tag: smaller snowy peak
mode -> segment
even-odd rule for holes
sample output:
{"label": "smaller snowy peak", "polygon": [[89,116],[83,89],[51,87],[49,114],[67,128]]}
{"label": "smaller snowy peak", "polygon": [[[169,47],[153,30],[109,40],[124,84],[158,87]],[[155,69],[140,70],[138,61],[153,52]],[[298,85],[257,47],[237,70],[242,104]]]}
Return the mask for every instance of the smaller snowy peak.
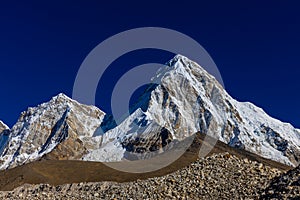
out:
{"label": "smaller snowy peak", "polygon": [[[43,103],[48,105],[50,104],[54,104],[59,105],[57,104],[70,105],[68,106],[75,105],[86,106],[88,105],[81,104],[75,100],[72,99],[63,93],[59,93],[58,95],[52,97],[50,101],[45,103]],[[41,105],[43,105],[42,103]],[[91,107],[93,107],[92,105]]]}
{"label": "smaller snowy peak", "polygon": [[93,114],[93,113],[99,116],[99,118],[100,118],[104,117],[105,113],[97,107],[93,105],[88,105],[82,104],[72,99],[66,95],[62,93],[59,93],[59,94],[53,97],[52,98],[50,102],[46,103],[44,103],[48,106],[53,106],[51,105],[60,106],[66,106],[72,110],[77,111],[81,111],[76,113],[80,115],[80,112],[84,112],[81,114]]}
{"label": "smaller snowy peak", "polygon": [[10,128],[4,123],[2,123],[4,122],[0,120],[0,133],[4,131],[4,130],[8,130]]}
{"label": "smaller snowy peak", "polygon": [[41,104],[36,107],[31,107],[27,109],[27,111],[22,112],[17,122],[9,132],[9,137],[2,140],[3,141],[0,150],[0,162],[1,160],[0,169],[10,168],[15,166],[33,161],[55,150],[54,157],[58,159],[78,158],[82,156],[88,149],[93,147],[89,140],[87,142],[84,138],[91,138],[103,120],[105,113],[96,107],[81,104],[63,94],[59,94],[51,99],[50,101]]}

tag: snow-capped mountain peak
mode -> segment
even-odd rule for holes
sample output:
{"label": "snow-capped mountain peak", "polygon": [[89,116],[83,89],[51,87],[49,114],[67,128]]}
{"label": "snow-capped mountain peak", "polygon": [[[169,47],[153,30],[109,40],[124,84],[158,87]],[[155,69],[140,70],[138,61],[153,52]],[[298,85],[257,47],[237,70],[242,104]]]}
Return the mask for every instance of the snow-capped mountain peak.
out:
{"label": "snow-capped mountain peak", "polygon": [[[167,138],[174,140],[182,140],[192,135],[198,131],[204,133],[214,136],[218,139],[236,148],[242,148],[260,155],[267,158],[291,165],[295,165],[299,162],[300,156],[300,134],[295,128],[288,124],[275,119],[266,114],[262,109],[257,107],[251,103],[235,101],[218,82],[213,76],[196,63],[181,55],[177,55],[172,60],[168,62],[166,68],[158,71],[156,77],[160,78],[160,84],[153,89],[146,91],[147,100],[141,99],[142,103],[140,105],[144,104],[143,111],[134,112],[117,127],[107,132],[102,136],[104,143],[107,147],[110,140],[110,152],[116,152],[117,157],[120,159],[120,146],[129,151],[134,151],[143,149],[143,151],[149,150],[149,146],[142,147],[135,142],[137,137],[141,142],[162,136],[158,134],[163,128],[171,134]],[[101,156],[101,161],[111,161],[111,159],[105,159],[105,156]],[[88,159],[95,157],[91,151]],[[148,135],[153,133],[156,137]],[[137,148],[132,147],[135,143]],[[98,150],[95,154],[99,154]]]}
{"label": "snow-capped mountain peak", "polygon": [[[117,161],[128,159],[128,153],[160,152],[173,141],[180,142],[193,135],[197,132],[208,134],[233,147],[244,149],[270,159],[290,165],[298,165],[300,158],[300,131],[291,125],[272,118],[261,109],[248,102],[238,102],[229,95],[218,81],[204,69],[196,63],[181,55],[177,55],[167,63],[165,67],[160,69],[152,80],[157,79],[159,84],[153,84],[141,97],[129,116],[117,126],[113,126],[113,119],[96,107],[81,104],[62,94],[57,95],[47,102],[23,112],[18,121],[11,129],[4,132],[0,135],[0,169],[9,168],[36,160],[44,156],[54,159],[76,159],[94,161]],[[105,133],[97,134],[103,126]]]}

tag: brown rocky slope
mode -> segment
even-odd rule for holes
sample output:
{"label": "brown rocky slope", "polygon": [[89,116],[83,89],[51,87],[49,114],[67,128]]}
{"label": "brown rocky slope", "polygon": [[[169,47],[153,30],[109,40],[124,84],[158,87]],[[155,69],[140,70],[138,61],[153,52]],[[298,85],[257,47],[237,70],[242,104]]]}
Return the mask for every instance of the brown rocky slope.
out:
{"label": "brown rocky slope", "polygon": [[164,176],[151,178],[144,180],[138,180],[124,183],[108,182],[84,183],[68,184],[53,186],[48,184],[30,185],[25,185],[9,192],[0,192],[0,198],[5,199],[258,199],[263,190],[272,179],[282,173],[281,170],[244,158],[243,159],[228,153],[218,153],[205,158],[199,159],[188,166],[173,173]]}
{"label": "brown rocky slope", "polygon": [[230,199],[241,198],[257,198],[272,179],[291,168],[287,166],[261,157],[243,150],[228,147],[228,145],[218,141],[212,150],[208,157],[198,159],[199,147],[211,147],[203,141],[204,135],[198,133],[192,145],[182,157],[170,165],[158,171],[141,174],[135,174],[122,172],[112,169],[101,163],[97,162],[67,161],[60,161],[43,159],[37,162],[31,163],[4,171],[0,172],[0,190],[14,190],[9,192],[1,192],[0,197],[4,199],[90,199],[98,198],[103,199],[115,198],[120,199],[139,198],[158,199],[178,198],[184,199],[211,198],[226,198]]}

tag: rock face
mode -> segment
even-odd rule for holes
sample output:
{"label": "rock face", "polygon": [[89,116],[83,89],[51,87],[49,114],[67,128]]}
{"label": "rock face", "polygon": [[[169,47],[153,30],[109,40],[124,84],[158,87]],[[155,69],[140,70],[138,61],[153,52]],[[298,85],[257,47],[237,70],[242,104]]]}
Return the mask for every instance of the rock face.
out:
{"label": "rock face", "polygon": [[2,152],[4,148],[6,143],[7,143],[9,136],[9,127],[0,120],[0,152]]}
{"label": "rock face", "polygon": [[[239,102],[233,99],[215,79],[196,63],[181,55],[177,55],[166,64],[165,68],[160,70],[154,78],[159,80],[160,84],[153,84],[142,96],[131,114],[116,127],[111,118],[96,107],[83,105],[62,94],[52,98],[52,100],[22,113],[18,121],[11,129],[1,134],[0,159],[0,169],[10,168],[45,157],[49,159],[80,159],[94,161],[119,161],[127,158],[128,152],[139,153],[160,151],[169,145],[171,141],[182,141],[197,132],[208,134],[231,146],[244,149],[270,159],[290,165],[298,165],[300,157],[300,132],[289,124],[275,119],[266,114],[263,110],[248,102]],[[106,132],[99,135],[101,127]]]}
{"label": "rock face", "polygon": [[[208,134],[234,147],[245,149],[251,152],[256,153],[264,157],[290,165],[295,165],[299,162],[300,156],[300,132],[287,123],[284,123],[269,116],[263,110],[248,102],[239,102],[233,99],[215,79],[196,63],[181,55],[178,55],[168,63],[165,69],[158,72],[156,77],[160,79],[161,84],[152,87],[145,92],[138,104],[140,107],[127,118],[117,127],[108,131],[103,135],[97,137],[101,138],[100,150],[92,151],[83,159],[90,160],[112,161],[124,159],[124,149],[142,149],[141,145],[136,142],[138,140],[148,144],[147,140],[159,139],[162,128],[168,131],[173,140],[181,140],[192,135],[197,131]],[[110,152],[111,157],[105,156],[104,152]]]}
{"label": "rock face", "polygon": [[1,169],[9,168],[36,160],[47,154],[48,157],[59,159],[79,159],[91,149],[96,148],[93,144],[92,137],[95,131],[100,125],[104,116],[104,113],[96,107],[83,105],[72,100],[63,94],[59,94],[58,96],[54,97],[48,102],[40,105],[34,108],[30,108],[26,111],[22,113],[18,121],[9,132],[9,135],[5,143],[3,142],[0,154],[1,154]]}

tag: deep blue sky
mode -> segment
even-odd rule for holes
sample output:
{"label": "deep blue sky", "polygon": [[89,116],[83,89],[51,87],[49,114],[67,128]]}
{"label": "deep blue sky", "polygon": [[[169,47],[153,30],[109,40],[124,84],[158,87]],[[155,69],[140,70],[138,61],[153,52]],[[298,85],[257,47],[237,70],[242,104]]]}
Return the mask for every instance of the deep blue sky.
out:
{"label": "deep blue sky", "polygon": [[[26,110],[28,106],[33,106],[48,100],[59,92],[63,92],[70,96],[77,71],[86,55],[97,45],[108,37],[125,30],[138,27],[153,26],[169,28],[185,33],[199,42],[210,54],[216,63],[222,75],[227,91],[235,98],[242,101],[250,101],[263,108],[272,116],[291,123],[296,127],[300,127],[300,105],[299,101],[300,81],[299,53],[300,41],[300,22],[299,5],[282,1],[202,1],[195,3],[184,1],[170,1],[165,3],[152,1],[139,1],[139,3],[107,4],[100,1],[45,1],[24,1],[14,2],[0,4],[0,56],[1,78],[0,118],[10,126],[15,123],[21,111]],[[135,53],[125,56],[115,63],[105,81],[113,80],[113,72],[120,76],[120,71],[116,71],[117,65],[128,66],[150,62],[164,62],[170,59],[170,55],[152,51]],[[98,92],[97,105],[103,110],[109,112],[110,94],[113,83],[105,82],[109,87]]]}

